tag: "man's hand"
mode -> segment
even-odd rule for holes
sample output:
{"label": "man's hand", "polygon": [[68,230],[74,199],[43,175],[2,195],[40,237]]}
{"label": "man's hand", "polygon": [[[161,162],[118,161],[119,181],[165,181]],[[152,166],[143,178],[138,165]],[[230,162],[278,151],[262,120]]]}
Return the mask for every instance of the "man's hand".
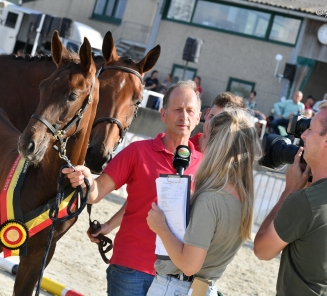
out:
{"label": "man's hand", "polygon": [[303,147],[300,147],[297,153],[294,158],[294,162],[289,168],[286,174],[286,182],[285,191],[289,194],[297,190],[304,188],[309,178],[311,171],[309,164],[305,167],[300,163],[302,154],[303,154]]}
{"label": "man's hand", "polygon": [[61,171],[68,177],[72,187],[76,188],[79,185],[83,185],[81,186],[85,187],[84,181],[84,177],[88,179],[90,183],[91,186],[93,182],[93,180],[92,175],[90,171],[87,167],[80,165],[76,166],[75,165],[75,170],[71,168],[65,168]]}
{"label": "man's hand", "polygon": [[[96,238],[94,238],[100,234],[106,235],[110,233],[111,231],[111,229],[108,222],[107,223],[101,224],[101,228],[97,228],[97,229],[95,232],[91,227],[87,230],[87,234],[91,242],[95,243],[99,243],[100,241]],[[92,232],[90,231],[93,230]]]}

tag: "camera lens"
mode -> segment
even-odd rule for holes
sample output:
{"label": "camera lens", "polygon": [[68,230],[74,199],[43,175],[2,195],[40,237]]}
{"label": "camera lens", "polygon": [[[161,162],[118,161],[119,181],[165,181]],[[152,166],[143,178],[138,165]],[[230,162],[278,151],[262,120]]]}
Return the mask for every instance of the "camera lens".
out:
{"label": "camera lens", "polygon": [[269,168],[278,170],[283,168],[287,164],[291,164],[294,162],[294,158],[299,148],[299,146],[291,144],[291,140],[285,137],[280,136],[275,134],[270,134],[266,133],[263,138],[262,145],[264,156],[259,160],[259,164]]}
{"label": "camera lens", "polygon": [[311,119],[301,115],[297,115],[299,116],[293,116],[289,121],[289,123],[287,129],[287,133],[299,138],[306,129],[309,128],[311,120]]}

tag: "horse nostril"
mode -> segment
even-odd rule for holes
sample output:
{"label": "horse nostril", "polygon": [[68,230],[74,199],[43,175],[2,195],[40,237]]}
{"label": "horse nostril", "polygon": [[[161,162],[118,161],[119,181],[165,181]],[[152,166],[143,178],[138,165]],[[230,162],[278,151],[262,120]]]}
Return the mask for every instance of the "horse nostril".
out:
{"label": "horse nostril", "polygon": [[27,144],[26,151],[27,155],[33,154],[33,153],[35,149],[35,142],[31,140],[30,142],[29,140],[28,146]]}

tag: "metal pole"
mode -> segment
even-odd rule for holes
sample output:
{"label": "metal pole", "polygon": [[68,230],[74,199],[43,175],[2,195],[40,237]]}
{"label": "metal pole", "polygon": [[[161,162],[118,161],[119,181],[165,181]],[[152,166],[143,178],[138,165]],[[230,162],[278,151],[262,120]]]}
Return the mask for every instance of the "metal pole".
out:
{"label": "metal pole", "polygon": [[186,79],[185,78],[185,73],[187,68],[188,62],[187,60],[186,63],[184,67],[183,75],[182,80]]}
{"label": "metal pole", "polygon": [[37,45],[38,47],[38,42],[39,38],[43,25],[46,14],[43,13],[41,18],[39,26],[36,31],[37,32],[34,43],[33,48],[31,54],[31,56],[34,56],[36,51]]}

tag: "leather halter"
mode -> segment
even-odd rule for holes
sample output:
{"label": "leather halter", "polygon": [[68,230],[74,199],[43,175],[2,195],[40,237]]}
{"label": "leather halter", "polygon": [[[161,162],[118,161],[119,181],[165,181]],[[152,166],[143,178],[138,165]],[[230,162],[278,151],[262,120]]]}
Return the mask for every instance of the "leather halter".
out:
{"label": "leather halter", "polygon": [[[97,124],[104,122],[108,122],[110,124],[115,124],[118,126],[119,130],[119,134],[120,138],[118,142],[113,149],[114,151],[123,140],[126,134],[126,133],[130,127],[130,124],[125,130],[121,122],[117,119],[112,117],[106,116],[107,117],[102,117],[95,120],[92,126],[93,129]],[[104,70],[113,69],[121,70],[121,71],[130,73],[135,75],[139,78],[142,85],[143,85],[143,78],[141,74],[135,70],[132,69],[127,67],[116,65],[111,65],[107,66],[103,66],[97,71],[98,75],[100,75]],[[137,115],[138,105],[134,104],[135,108],[136,108],[134,112],[134,119]]]}
{"label": "leather halter", "polygon": [[[59,156],[63,159],[71,166],[71,164],[69,160],[66,155],[66,145],[68,140],[71,136],[75,135],[79,128],[81,118],[82,118],[85,112],[88,105],[91,104],[92,100],[92,94],[91,96],[95,83],[95,78],[99,76],[97,72],[96,75],[93,79],[91,87],[89,93],[85,99],[81,107],[75,115],[66,126],[62,129],[58,129],[54,126],[49,123],[46,119],[41,116],[36,114],[32,114],[31,118],[34,118],[42,122],[53,134],[55,138],[55,139],[60,141],[60,152],[56,144],[52,147],[59,152]],[[70,136],[67,136],[64,140],[63,137],[66,133],[76,122],[77,124],[76,129],[74,133]]]}

